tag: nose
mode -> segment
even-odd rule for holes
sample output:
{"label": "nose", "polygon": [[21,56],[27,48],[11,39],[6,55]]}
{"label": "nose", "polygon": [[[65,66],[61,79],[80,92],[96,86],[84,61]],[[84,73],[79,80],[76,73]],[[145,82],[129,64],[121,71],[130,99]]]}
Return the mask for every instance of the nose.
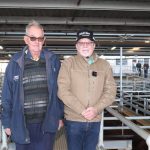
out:
{"label": "nose", "polygon": [[38,37],[35,41],[36,43],[40,43]]}
{"label": "nose", "polygon": [[88,43],[84,42],[83,45],[83,47],[87,47],[88,45]]}

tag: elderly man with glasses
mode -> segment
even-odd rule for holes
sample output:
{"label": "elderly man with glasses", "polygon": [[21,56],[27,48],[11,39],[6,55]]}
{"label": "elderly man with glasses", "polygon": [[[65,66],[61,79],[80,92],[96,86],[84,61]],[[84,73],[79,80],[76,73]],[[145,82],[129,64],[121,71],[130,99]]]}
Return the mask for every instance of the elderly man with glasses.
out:
{"label": "elderly man with glasses", "polygon": [[43,27],[39,23],[35,21],[31,21],[26,27],[26,35],[24,36],[24,40],[27,46],[24,47],[22,51],[14,55],[7,66],[5,75],[3,88],[2,93],[2,124],[5,130],[6,134],[12,138],[16,145],[16,150],[53,150],[53,145],[55,137],[56,132],[60,127],[63,124],[61,119],[63,116],[63,103],[58,99],[57,94],[57,79],[60,66],[60,62],[54,53],[43,47],[45,40]]}
{"label": "elderly man with glasses", "polygon": [[112,104],[115,99],[116,91],[116,85],[112,74],[112,70],[109,64],[106,60],[101,59],[95,54],[94,50],[96,45],[94,37],[93,32],[86,30],[82,30],[77,33],[76,47],[77,51],[77,55],[69,58],[65,60],[62,64],[58,77],[58,94],[59,98],[63,101],[65,108],[64,107],[65,117],[65,121],[64,121],[66,129],[67,140],[68,146],[68,150],[96,150],[96,146],[98,142],[99,132],[100,128],[101,112],[108,106]]}

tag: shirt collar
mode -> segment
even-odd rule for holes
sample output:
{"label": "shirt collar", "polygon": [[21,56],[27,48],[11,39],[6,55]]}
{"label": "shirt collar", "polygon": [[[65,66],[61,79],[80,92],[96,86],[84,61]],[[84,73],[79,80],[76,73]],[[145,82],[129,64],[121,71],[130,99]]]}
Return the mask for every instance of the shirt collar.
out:
{"label": "shirt collar", "polygon": [[[32,56],[29,50],[27,49],[25,52],[25,58],[33,59],[32,58]],[[40,59],[45,59],[44,52],[42,50],[40,54]]]}

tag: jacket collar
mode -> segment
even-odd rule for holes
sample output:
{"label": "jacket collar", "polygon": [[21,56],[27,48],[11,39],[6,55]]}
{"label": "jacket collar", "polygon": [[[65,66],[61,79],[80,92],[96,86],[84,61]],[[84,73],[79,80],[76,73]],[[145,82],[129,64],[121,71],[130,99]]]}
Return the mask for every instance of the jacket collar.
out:
{"label": "jacket collar", "polygon": [[[33,59],[33,58],[30,51],[28,50],[29,49],[25,50],[25,58]],[[44,52],[42,50],[40,54],[40,59],[45,59]]]}
{"label": "jacket collar", "polygon": [[[77,60],[78,58],[80,62],[84,62],[87,66],[88,62],[88,59],[82,56],[78,53],[77,54]],[[93,53],[91,57],[93,58],[93,63],[94,63],[98,60],[99,56],[95,53]]]}
{"label": "jacket collar", "polygon": [[[15,61],[19,64],[20,68],[24,68],[24,59],[25,53],[28,49],[28,46],[25,46],[22,50],[22,51],[19,57],[15,58],[14,57],[14,61]],[[43,57],[42,55],[43,58],[44,56],[46,61],[54,55],[54,53],[50,51],[49,52],[47,48],[44,48],[42,51],[43,55],[42,53]]]}

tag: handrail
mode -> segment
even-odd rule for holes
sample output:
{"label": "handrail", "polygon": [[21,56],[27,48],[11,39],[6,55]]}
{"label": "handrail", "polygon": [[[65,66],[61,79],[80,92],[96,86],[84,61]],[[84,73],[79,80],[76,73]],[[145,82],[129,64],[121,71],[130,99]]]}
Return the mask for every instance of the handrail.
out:
{"label": "handrail", "polygon": [[110,107],[107,107],[106,110],[114,116],[116,117],[125,124],[137,134],[145,140],[146,140],[146,142],[148,146],[148,150],[150,150],[150,134],[144,130],[142,129],[138,126],[129,120],[127,119],[122,115],[115,110]]}
{"label": "handrail", "polygon": [[99,140],[98,144],[97,145],[97,149],[95,150],[105,150],[104,147],[103,139],[104,141],[103,137],[104,131],[103,133],[104,127],[104,110],[101,115],[101,120],[100,127]]}

